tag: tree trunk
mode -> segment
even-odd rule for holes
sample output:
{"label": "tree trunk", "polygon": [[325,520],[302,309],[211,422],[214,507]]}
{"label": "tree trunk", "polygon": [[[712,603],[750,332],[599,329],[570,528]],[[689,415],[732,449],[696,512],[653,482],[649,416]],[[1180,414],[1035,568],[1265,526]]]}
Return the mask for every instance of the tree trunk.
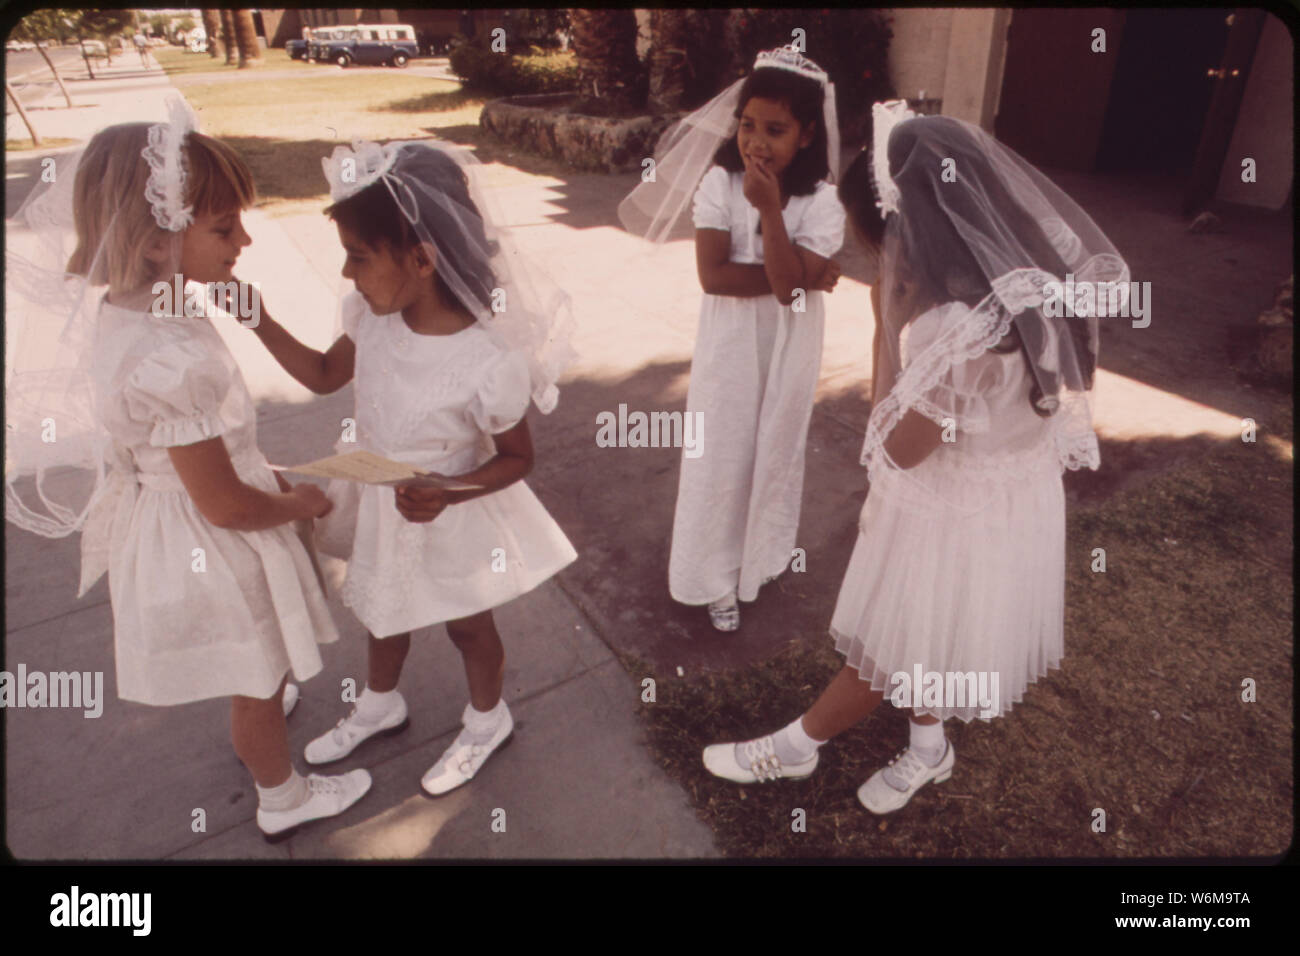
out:
{"label": "tree trunk", "polygon": [[649,84],[648,107],[653,113],[672,112],[680,109],[685,96],[688,65],[686,51],[688,10],[680,9],[655,9],[651,11],[651,44],[649,52]]}
{"label": "tree trunk", "polygon": [[233,12],[236,38],[238,48],[239,68],[261,65],[262,61],[261,51],[251,10],[241,9]]}
{"label": "tree trunk", "polygon": [[235,62],[236,54],[235,29],[233,13],[230,9],[221,9],[220,14],[222,25],[222,38],[226,64],[229,65]]}
{"label": "tree trunk", "polygon": [[579,98],[578,109],[600,115],[617,114],[629,111],[634,104],[633,85],[641,68],[636,52],[637,28],[634,11],[630,9],[570,9],[569,14],[573,38],[572,47],[577,58],[579,73]]}
{"label": "tree trunk", "polygon": [[60,75],[49,57],[42,43],[38,41],[36,44],[36,48],[50,69],[62,94],[64,97],[68,108],[72,107],[72,101]]}
{"label": "tree trunk", "polygon": [[221,22],[218,11],[204,8],[201,12],[203,25],[207,38],[207,49],[210,57],[216,58],[219,54]]}

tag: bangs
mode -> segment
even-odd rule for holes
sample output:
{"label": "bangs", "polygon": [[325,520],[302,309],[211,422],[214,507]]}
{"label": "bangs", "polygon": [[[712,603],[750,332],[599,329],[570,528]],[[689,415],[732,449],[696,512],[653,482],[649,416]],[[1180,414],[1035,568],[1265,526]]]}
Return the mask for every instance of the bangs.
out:
{"label": "bangs", "polygon": [[218,140],[193,132],[187,140],[188,163],[187,198],[199,215],[251,207],[256,198],[256,192],[251,173],[241,157],[228,145]]}

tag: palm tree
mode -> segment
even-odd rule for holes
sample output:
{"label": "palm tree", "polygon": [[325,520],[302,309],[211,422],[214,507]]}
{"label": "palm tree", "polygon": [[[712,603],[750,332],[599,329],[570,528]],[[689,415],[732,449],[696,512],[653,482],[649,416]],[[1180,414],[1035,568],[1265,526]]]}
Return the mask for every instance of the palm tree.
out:
{"label": "palm tree", "polygon": [[222,9],[220,13],[222,24],[222,38],[227,66],[235,61],[236,46],[235,39],[235,28],[233,14],[230,9]]}
{"label": "palm tree", "polygon": [[262,61],[261,51],[251,10],[241,9],[233,12],[236,40],[238,48],[239,68],[261,65]]}
{"label": "palm tree", "polygon": [[569,13],[573,48],[578,62],[579,76],[579,94],[578,109],[597,114],[622,113],[634,106],[634,89],[641,69],[636,52],[636,21],[633,9],[570,9]]}
{"label": "palm tree", "polygon": [[649,92],[647,106],[653,112],[672,112],[680,109],[685,96],[688,65],[686,49],[689,11],[682,9],[653,9],[650,18],[651,42],[649,53]]}
{"label": "palm tree", "polygon": [[219,55],[219,37],[221,26],[220,17],[216,10],[204,9],[201,11],[204,30],[207,36],[207,49],[210,57],[215,58]]}

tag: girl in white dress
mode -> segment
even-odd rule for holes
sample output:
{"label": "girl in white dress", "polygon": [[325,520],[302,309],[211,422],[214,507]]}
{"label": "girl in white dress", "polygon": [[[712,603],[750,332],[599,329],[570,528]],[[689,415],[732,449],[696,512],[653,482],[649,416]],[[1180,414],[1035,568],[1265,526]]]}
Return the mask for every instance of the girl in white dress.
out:
{"label": "girl in white dress", "polygon": [[[898,810],[928,781],[944,782],[952,773],[954,753],[942,730],[942,720],[1000,717],[1063,657],[1065,522],[1061,469],[1099,465],[1089,403],[1096,363],[1097,321],[1091,292],[1057,309],[1067,276],[1074,276],[1078,292],[1091,283],[1128,284],[1128,268],[1090,218],[1044,176],[976,127],[948,117],[916,117],[896,103],[875,106],[875,159],[863,153],[846,174],[840,193],[866,246],[883,249],[877,315],[874,401],[862,457],[872,483],[860,517],[860,532],[831,622],[831,633],[847,664],[808,711],[784,729],[755,740],[707,747],[703,762],[714,774],[740,782],[807,777],[818,764],[818,746],[865,717],[885,698],[912,711],[910,745],[859,788],[859,800],[875,814]],[[886,218],[883,223],[870,202],[872,177]]]}
{"label": "girl in white dress", "polygon": [[[81,594],[108,570],[113,615],[118,693],[122,699],[160,706],[230,696],[234,748],[257,782],[259,825],[269,840],[284,839],[305,821],[340,813],[369,790],[369,773],[303,778],[291,766],[282,700],[287,672],[309,679],[323,667],[317,645],[338,639],[310,557],[291,525],[328,512],[325,494],[312,485],[289,486],[272,471],[257,446],[255,407],[233,358],[211,323],[208,283],[229,282],[234,261],[250,242],[239,213],[253,201],[253,183],[247,168],[230,146],[193,132],[189,112],[177,102],[170,124],[123,124],[100,131],[80,155],[58,158],[61,186],[30,201],[22,217],[57,243],[64,217],[75,218],[76,244],[63,277],[11,256],[10,319],[27,320],[28,343],[46,333],[29,320],[71,302],[63,344],[73,354],[40,374],[20,366],[8,384],[14,456],[6,477],[6,517],[31,530],[57,537],[84,524]],[[62,505],[57,466],[82,466],[101,476],[84,510]],[[32,418],[43,413],[61,430],[43,460],[26,438]],[[31,470],[51,517],[23,505],[17,480]]]}
{"label": "girl in white dress", "polygon": [[[833,93],[823,70],[790,49],[761,54],[750,77],[684,122],[683,127],[717,128],[726,120],[728,132],[693,197],[697,271],[704,291],[687,399],[687,416],[701,414],[710,442],[699,456],[683,455],[669,561],[669,585],[672,598],[688,605],[708,605],[714,628],[729,632],[739,627],[739,600],[754,601],[762,584],[783,573],[792,558],[799,523],[806,440],[821,360],[824,316],[823,292],[833,290],[840,271],[831,257],[842,245],[845,217],[833,185],[838,151]],[[648,185],[628,198],[621,213],[629,228],[640,232],[635,209],[652,207],[658,186]],[[699,155],[688,135],[670,149]],[[671,157],[655,175],[672,180]],[[668,188],[682,190],[684,177]]]}
{"label": "girl in white dress", "polygon": [[560,317],[568,302],[554,297],[546,307],[531,304],[543,277],[520,281],[521,260],[480,211],[482,198],[471,195],[467,155],[421,143],[339,147],[325,165],[335,203],[329,209],[348,257],[342,275],[356,284],[343,303],[343,333],[325,354],[308,349],[265,316],[256,333],[284,368],[305,386],[323,395],[356,378],[356,442],[339,443],[339,451],[365,450],[479,487],[457,491],[332,481],[328,493],[336,508],[317,528],[321,550],[349,560],[342,598],[369,631],[369,680],[351,713],[305,750],[310,764],[339,761],[372,735],[402,731],[408,724],[406,702],[396,688],[413,631],[442,623],[463,656],[470,693],[461,734],[422,779],[424,792],[437,796],[467,782],[512,733],[513,719],[501,695],[505,656],[490,610],[534,588],[577,558],[570,543],[522,479],[532,467],[533,452],[525,415],[531,394],[545,412],[555,406],[555,381],[566,362]]}

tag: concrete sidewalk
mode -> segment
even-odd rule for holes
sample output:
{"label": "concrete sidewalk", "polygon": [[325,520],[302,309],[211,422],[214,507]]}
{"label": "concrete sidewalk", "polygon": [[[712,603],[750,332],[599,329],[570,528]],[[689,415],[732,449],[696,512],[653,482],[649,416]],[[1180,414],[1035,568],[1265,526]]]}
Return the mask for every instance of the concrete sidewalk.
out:
{"label": "concrete sidewalk", "polygon": [[[401,686],[411,708],[411,729],[398,737],[373,741],[329,773],[366,766],[376,783],[365,799],[341,818],[319,822],[276,848],[264,844],[253,821],[257,801],[251,780],[229,747],[228,702],[219,699],[173,708],[153,708],[117,700],[106,580],[76,602],[79,537],[50,541],[5,524],[6,670],[25,665],[28,672],[87,671],[104,673],[103,716],[86,720],[81,710],[12,709],[5,713],[7,844],[20,859],[447,859],[690,858],[716,856],[712,835],[646,751],[639,717],[641,685],[626,673],[585,614],[554,579],[495,613],[507,650],[505,694],[517,721],[516,738],[469,785],[437,801],[422,797],[418,780],[455,736],[467,696],[461,659],[440,627],[417,633]],[[246,219],[255,244],[241,258],[241,276],[264,280],[268,303],[290,328],[312,344],[326,345],[333,335],[335,304],[320,277],[301,274],[301,252],[327,275],[336,276],[343,260],[332,226],[320,216],[275,221],[254,211]],[[342,419],[352,413],[352,389],[317,400],[284,374],[250,333],[236,325],[221,330],[234,349],[259,406],[259,443],[272,461],[295,464],[330,452]],[[347,712],[340,690],[346,677],[365,685],[365,632],[334,594],[331,601],[342,640],[323,649],[327,669],[302,688],[303,698],[290,721],[291,748],[300,769],[302,748]],[[82,139],[109,122],[162,120],[172,86],[161,75],[101,81],[92,107],[64,112],[57,133]],[[39,154],[7,168],[11,201],[24,196]],[[551,497],[543,480],[529,482],[545,502]],[[342,565],[326,558],[328,571],[338,579]]]}

